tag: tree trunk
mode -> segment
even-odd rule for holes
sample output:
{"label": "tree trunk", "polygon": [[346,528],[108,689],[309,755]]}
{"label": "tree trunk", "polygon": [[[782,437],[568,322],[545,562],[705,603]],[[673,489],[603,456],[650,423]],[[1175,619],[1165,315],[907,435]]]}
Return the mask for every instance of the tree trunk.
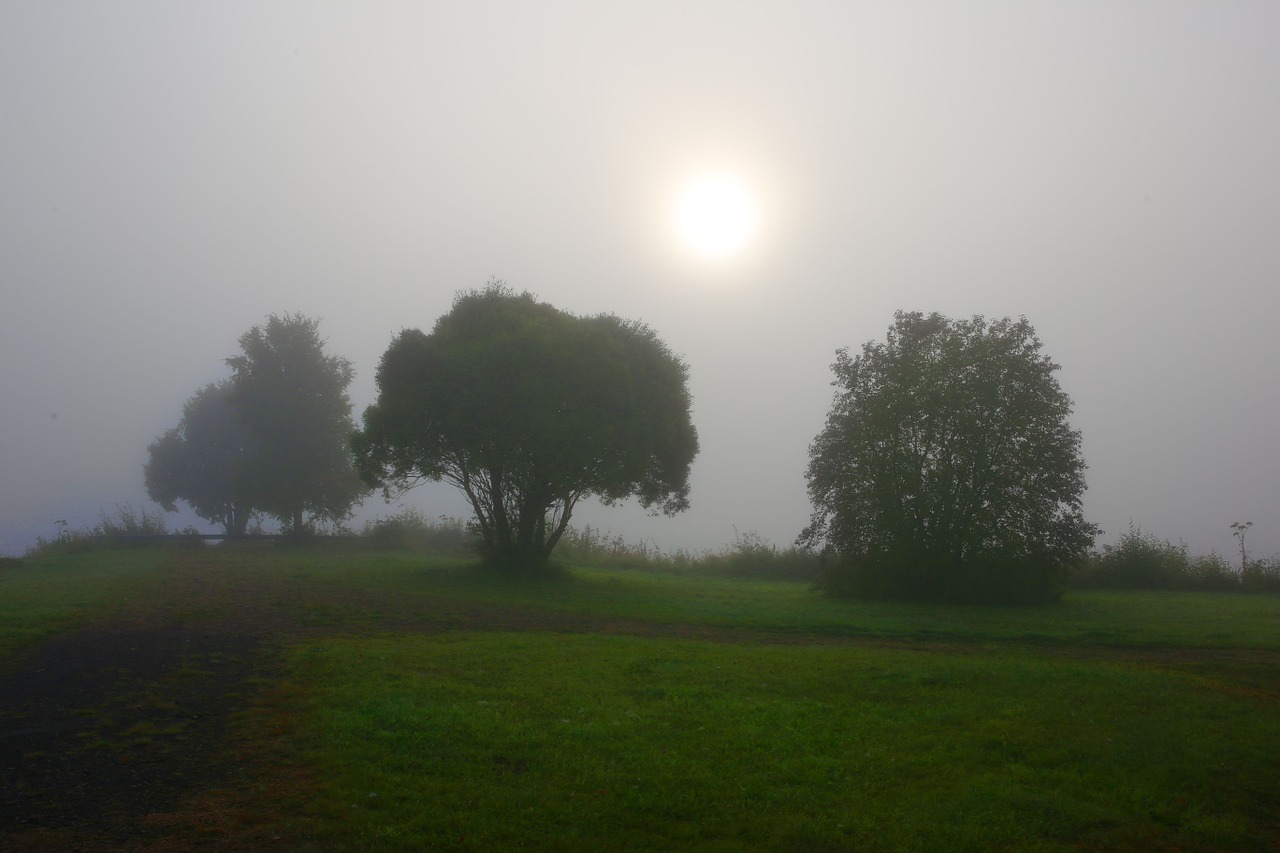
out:
{"label": "tree trunk", "polygon": [[241,536],[245,535],[250,514],[234,504],[232,504],[229,508],[225,518],[224,528],[226,533],[230,536]]}

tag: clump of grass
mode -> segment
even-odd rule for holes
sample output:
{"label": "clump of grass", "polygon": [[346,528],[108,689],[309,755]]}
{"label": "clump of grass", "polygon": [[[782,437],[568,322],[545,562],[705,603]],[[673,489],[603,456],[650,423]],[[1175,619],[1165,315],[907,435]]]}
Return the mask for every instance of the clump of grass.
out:
{"label": "clump of grass", "polygon": [[686,571],[696,559],[684,550],[668,553],[661,550],[653,543],[644,540],[629,542],[621,536],[586,524],[583,528],[569,527],[556,546],[554,558],[563,563],[613,569],[663,571]]}
{"label": "clump of grass", "polygon": [[818,579],[821,569],[820,558],[815,553],[792,546],[781,550],[754,531],[740,532],[735,528],[734,544],[716,553],[704,555],[695,565],[699,571],[731,577],[764,580],[790,580],[814,582]]}
{"label": "clump of grass", "polygon": [[569,528],[557,547],[555,558],[568,563],[606,569],[639,570],[682,573],[701,573],[716,576],[758,580],[815,581],[819,572],[819,558],[815,554],[792,547],[781,550],[754,531],[740,532],[735,528],[734,542],[718,551],[690,552],[682,549],[667,553],[645,539],[637,543],[627,541],[621,536],[599,530],[589,525],[581,529]]}
{"label": "clump of grass", "polygon": [[[38,538],[35,546],[28,552],[28,556],[77,553],[123,544],[115,539],[132,538],[131,545],[139,545],[138,538],[152,536],[164,536],[171,533],[194,534],[199,533],[191,527],[181,531],[169,531],[163,510],[151,511],[126,503],[115,505],[112,511],[101,509],[99,523],[93,527],[85,530],[72,530],[64,519],[54,523],[60,528],[58,534],[52,539]],[[200,540],[192,539],[193,544],[200,544]]]}
{"label": "clump of grass", "polygon": [[402,510],[397,514],[367,522],[362,533],[374,547],[444,556],[465,556],[476,553],[477,539],[463,521],[443,514],[437,518],[429,518],[416,508],[409,507]]}
{"label": "clump of grass", "polygon": [[170,533],[162,511],[148,512],[145,508],[139,509],[129,504],[116,504],[112,513],[102,510],[100,516],[100,523],[94,528],[93,533],[99,536],[124,535],[164,535]]}

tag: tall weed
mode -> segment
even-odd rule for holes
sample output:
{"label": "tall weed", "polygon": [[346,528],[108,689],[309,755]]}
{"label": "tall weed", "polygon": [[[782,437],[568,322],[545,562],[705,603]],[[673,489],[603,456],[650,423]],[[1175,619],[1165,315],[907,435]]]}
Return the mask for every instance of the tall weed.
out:
{"label": "tall weed", "polygon": [[477,540],[464,522],[456,518],[442,515],[437,518],[429,518],[416,508],[409,507],[394,515],[367,522],[361,535],[367,537],[373,545],[391,550],[399,550],[443,556],[466,556],[476,553]]}
{"label": "tall weed", "polygon": [[[99,523],[88,530],[72,530],[63,519],[55,522],[60,528],[56,537],[52,539],[38,538],[35,546],[28,552],[29,556],[56,554],[79,553],[104,547],[116,547],[129,537],[163,536],[172,533],[197,533],[192,527],[181,531],[169,531],[164,512],[158,509],[153,512],[127,504],[115,504],[113,511],[101,509]],[[136,539],[131,544],[138,544]]]}
{"label": "tall weed", "polygon": [[570,528],[558,544],[555,556],[562,561],[602,568],[708,574],[747,579],[815,582],[819,573],[818,555],[792,547],[781,551],[754,531],[740,532],[735,529],[734,543],[717,551],[690,552],[682,549],[666,553],[650,542],[629,543],[621,536],[587,526],[581,529]]}

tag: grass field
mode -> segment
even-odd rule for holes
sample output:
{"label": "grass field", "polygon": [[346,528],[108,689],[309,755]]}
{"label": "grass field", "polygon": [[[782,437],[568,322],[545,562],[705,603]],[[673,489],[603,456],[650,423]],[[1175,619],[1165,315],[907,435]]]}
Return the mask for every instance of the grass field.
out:
{"label": "grass field", "polygon": [[1260,850],[1280,848],[1280,598],[1205,593],[1072,593],[1058,606],[1035,609],[827,601],[803,584],[574,567],[564,578],[541,582],[485,577],[462,562],[353,551],[212,549],[113,551],[33,559],[0,572],[0,652],[11,662],[46,637],[91,624],[243,624],[270,637],[251,712],[238,717],[225,748],[251,758],[252,773],[231,790],[193,791],[175,818],[148,820],[171,833],[157,849],[470,850]]}

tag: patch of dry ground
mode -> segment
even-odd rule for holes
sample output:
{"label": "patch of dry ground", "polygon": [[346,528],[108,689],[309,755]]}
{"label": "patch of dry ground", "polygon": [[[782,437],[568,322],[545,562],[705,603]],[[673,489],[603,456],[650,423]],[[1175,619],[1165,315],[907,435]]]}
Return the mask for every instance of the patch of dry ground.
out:
{"label": "patch of dry ground", "polygon": [[94,849],[135,844],[147,834],[138,817],[173,808],[185,796],[204,787],[237,784],[240,767],[228,759],[225,747],[231,720],[249,706],[246,684],[262,664],[260,637],[181,627],[100,626],[56,638],[35,649],[0,677],[0,838],[9,837],[1,846]]}

